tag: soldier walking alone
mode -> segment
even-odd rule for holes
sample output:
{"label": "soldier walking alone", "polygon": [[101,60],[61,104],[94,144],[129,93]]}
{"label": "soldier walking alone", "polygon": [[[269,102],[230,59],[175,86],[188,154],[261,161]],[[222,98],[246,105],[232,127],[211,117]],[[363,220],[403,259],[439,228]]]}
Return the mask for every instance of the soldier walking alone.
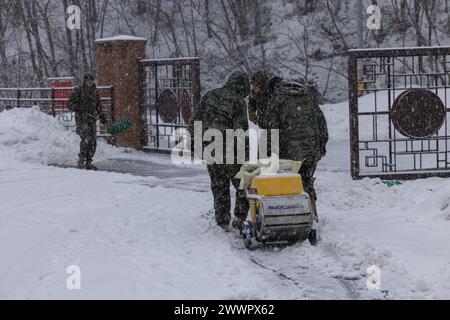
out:
{"label": "soldier walking alone", "polygon": [[101,112],[101,104],[99,95],[94,80],[95,80],[94,76],[90,74],[86,74],[84,77],[82,86],[75,89],[69,100],[68,105],[69,109],[75,112],[76,128],[76,133],[81,137],[78,164],[78,168],[84,168],[88,170],[98,170],[92,163],[96,151],[97,141],[97,134],[96,136],[97,127],[96,123],[99,118],[102,123],[106,123],[106,118]]}

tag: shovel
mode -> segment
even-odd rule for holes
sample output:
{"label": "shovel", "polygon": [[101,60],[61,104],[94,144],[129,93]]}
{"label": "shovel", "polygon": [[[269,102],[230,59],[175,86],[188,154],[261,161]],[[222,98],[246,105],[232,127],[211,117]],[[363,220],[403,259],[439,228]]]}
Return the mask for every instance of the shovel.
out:
{"label": "shovel", "polygon": [[126,117],[107,126],[107,133],[113,136],[116,136],[126,131],[131,128],[132,128],[133,125],[130,119]]}

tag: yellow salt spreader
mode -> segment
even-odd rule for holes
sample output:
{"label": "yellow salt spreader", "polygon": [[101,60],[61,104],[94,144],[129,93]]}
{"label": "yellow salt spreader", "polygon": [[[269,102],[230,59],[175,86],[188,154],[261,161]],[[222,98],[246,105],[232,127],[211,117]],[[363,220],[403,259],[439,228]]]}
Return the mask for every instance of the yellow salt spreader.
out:
{"label": "yellow salt spreader", "polygon": [[[241,179],[241,187],[246,190],[246,195],[250,209],[247,219],[244,224],[243,234],[245,247],[249,250],[253,248],[256,241],[264,244],[268,243],[283,242],[290,244],[297,242],[302,242],[308,239],[311,229],[317,227],[314,221],[313,211],[309,195],[304,191],[301,176],[297,174],[302,162],[286,160],[279,160],[279,166],[274,169],[272,165],[267,166],[253,165],[244,165],[237,177]],[[269,167],[273,168],[264,170]]]}

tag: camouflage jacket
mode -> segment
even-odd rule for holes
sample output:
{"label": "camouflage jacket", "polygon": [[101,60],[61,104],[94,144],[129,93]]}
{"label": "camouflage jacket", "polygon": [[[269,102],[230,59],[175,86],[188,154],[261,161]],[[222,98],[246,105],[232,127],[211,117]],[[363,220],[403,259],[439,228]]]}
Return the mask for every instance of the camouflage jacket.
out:
{"label": "camouflage jacket", "polygon": [[[195,109],[194,115],[188,127],[188,130],[191,136],[191,145],[193,145],[194,133],[194,121],[202,121],[203,134],[208,129],[217,129],[222,133],[224,141],[224,154],[226,149],[226,129],[232,129],[234,130],[241,129],[247,132],[248,128],[247,107],[244,98],[249,95],[250,90],[249,79],[244,73],[238,72],[233,72],[224,87],[212,90],[208,92],[202,97],[200,102]],[[205,142],[203,148],[210,143]],[[248,151],[248,142],[246,146]],[[236,151],[235,156],[236,159]]]}
{"label": "camouflage jacket", "polygon": [[324,114],[319,105],[321,100],[319,91],[317,85],[316,81],[309,81],[305,83],[308,90],[309,95],[313,98],[313,102],[315,107],[318,124],[319,131],[320,153],[321,159],[326,153],[326,145],[328,141],[329,137],[326,119]]}
{"label": "camouflage jacket", "polygon": [[268,129],[279,129],[280,145],[280,157],[285,159],[296,160],[300,161],[307,157],[313,156],[319,158],[323,156],[325,152],[325,146],[328,139],[328,135],[325,117],[320,109],[317,98],[311,92],[307,86],[297,82],[283,81],[277,85],[271,98],[270,98],[267,115]]}
{"label": "camouflage jacket", "polygon": [[75,115],[77,124],[81,122],[95,122],[101,114],[101,101],[97,90],[94,84],[92,87],[80,86],[82,87],[76,87],[73,92],[69,99],[68,104],[69,109],[75,112]]}

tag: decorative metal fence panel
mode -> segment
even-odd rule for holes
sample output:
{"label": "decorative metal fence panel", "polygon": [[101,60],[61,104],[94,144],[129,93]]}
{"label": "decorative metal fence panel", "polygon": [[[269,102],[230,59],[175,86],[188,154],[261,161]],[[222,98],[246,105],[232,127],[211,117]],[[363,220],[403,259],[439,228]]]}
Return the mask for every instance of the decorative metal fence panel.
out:
{"label": "decorative metal fence panel", "polygon": [[145,150],[162,151],[167,151],[180,142],[193,113],[194,105],[200,101],[200,80],[199,59],[195,57],[193,58],[157,59],[145,59],[140,61],[141,73],[141,114],[143,115],[144,129],[143,144]]}
{"label": "decorative metal fence panel", "polygon": [[[55,98],[61,96],[57,91],[65,92],[72,91],[75,87],[55,87],[53,88],[0,88],[0,112],[14,108],[29,108],[35,106],[44,112],[58,119],[67,130],[75,131],[75,113],[68,109],[67,104],[68,98]],[[109,121],[114,122],[114,88],[111,86],[99,86],[98,88],[101,99],[101,108],[103,113]],[[106,131],[105,126],[98,124],[98,136],[106,138],[110,143],[114,143],[113,138]]]}
{"label": "decorative metal fence panel", "polygon": [[450,176],[449,133],[448,129],[449,113],[450,47],[420,47],[416,48],[349,50],[349,81],[350,132],[351,156],[351,171],[353,178],[376,177],[387,179],[413,179],[434,176]]}

